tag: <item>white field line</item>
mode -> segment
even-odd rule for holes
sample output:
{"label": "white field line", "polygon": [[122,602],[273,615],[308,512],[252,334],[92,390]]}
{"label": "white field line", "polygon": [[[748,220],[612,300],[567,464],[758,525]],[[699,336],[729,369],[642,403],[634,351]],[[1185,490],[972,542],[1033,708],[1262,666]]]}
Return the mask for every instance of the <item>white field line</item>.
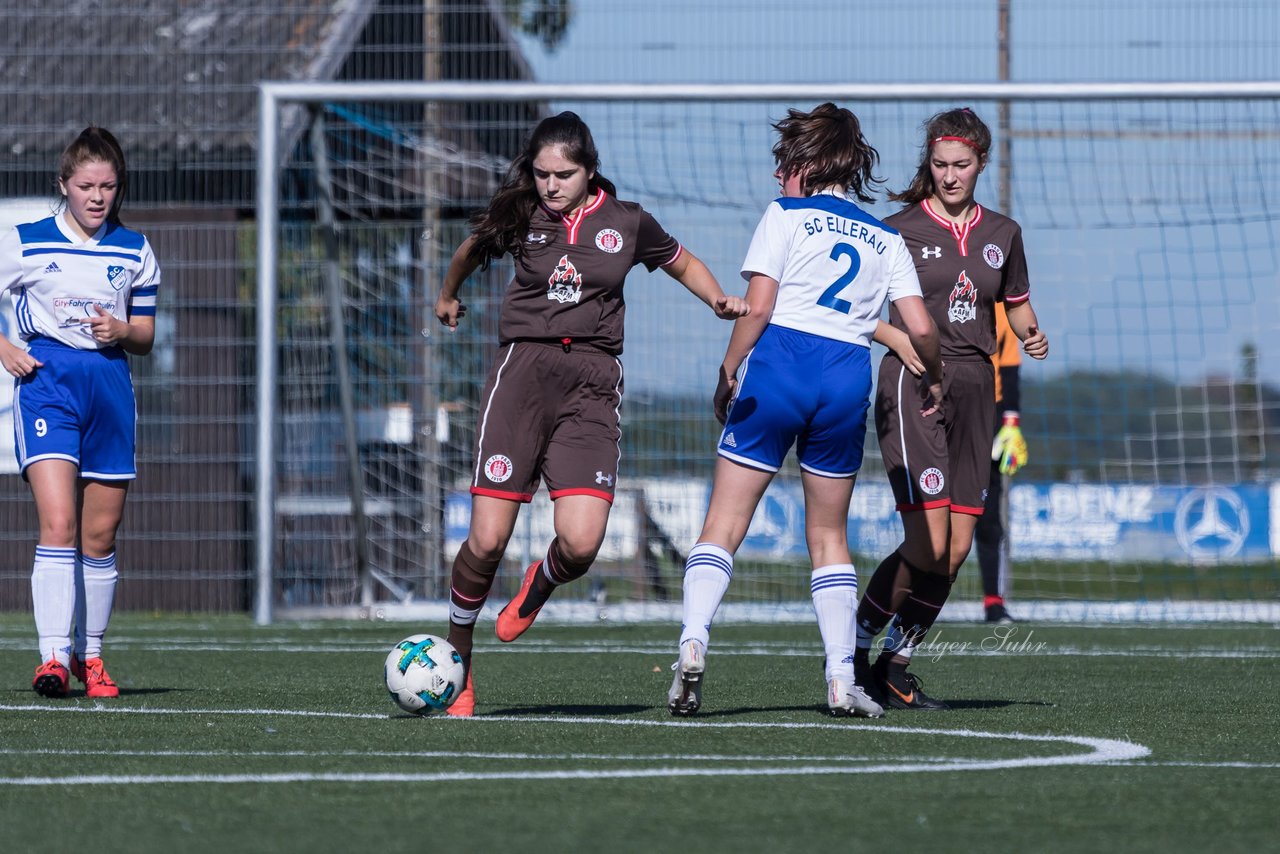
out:
{"label": "white field line", "polygon": [[[33,749],[0,749],[0,755],[26,756],[157,757],[243,758],[330,757],[417,759],[468,759],[506,761],[570,761],[635,762],[669,761],[750,762],[883,762],[887,758],[884,754],[858,755],[719,754],[649,754],[567,753],[554,754],[502,752],[448,751],[374,751],[360,750],[338,751],[288,751],[106,750],[63,748],[37,748]],[[937,757],[922,755],[902,755],[893,757],[894,761],[930,762]]]}
{"label": "white field line", "polygon": [[[56,713],[170,715],[190,715],[271,716],[352,719],[365,720],[386,720],[399,715],[391,714],[357,713],[304,710],[240,709],[169,709],[152,707],[138,708],[111,706],[96,703],[92,706],[56,706],[29,704],[13,705],[0,703],[0,711],[26,711]],[[457,720],[441,716],[441,720]]]}
{"label": "white field line", "polygon": [[[886,761],[886,755],[815,755],[811,756],[778,754],[771,755],[731,754],[654,754],[562,753],[558,754],[458,751],[382,751],[360,750],[338,751],[284,751],[108,750],[60,748],[0,749],[0,755],[37,756],[248,758],[312,758],[321,757],[386,758],[412,760],[427,759],[464,759],[537,762],[561,761],[638,762],[666,761],[743,763],[756,762],[817,762],[836,763]],[[1131,767],[1183,767],[1196,768],[1271,769],[1280,768],[1280,763],[1231,761],[1213,762],[1119,760],[1108,764]],[[933,762],[937,757],[920,755],[900,755],[892,758],[899,762]]]}
{"label": "white field line", "polygon": [[[212,652],[346,654],[385,653],[395,641],[362,643],[349,641],[273,642],[268,639],[210,641],[206,639],[160,639],[148,640],[112,637],[111,650],[134,650],[160,652],[195,650]],[[1040,657],[1113,657],[1118,653],[1115,646],[1084,647],[1036,641],[1030,631],[1025,638],[982,638],[966,641],[928,640],[914,653],[922,659],[940,656],[980,657],[1013,656]],[[656,642],[651,644],[596,642],[579,644],[556,641],[533,641],[516,646],[479,643],[475,649],[486,654],[599,654],[606,653],[675,656],[674,644]],[[1126,657],[1198,659],[1280,659],[1280,648],[1263,646],[1186,648],[1135,645],[1122,647]],[[769,641],[735,641],[711,646],[714,655],[735,656],[810,657],[821,653],[821,646],[815,643],[812,648],[798,648],[793,644],[782,645]],[[34,646],[30,637],[19,639],[0,639],[0,651],[28,651]]]}
{"label": "white field line", "polygon": [[[348,772],[291,772],[264,774],[69,775],[64,777],[38,776],[0,778],[1,786],[34,786],[249,783],[256,784],[312,782],[411,782],[509,780],[590,780],[671,777],[762,777],[967,771],[1075,765],[1110,764],[1143,758],[1151,754],[1145,746],[1121,740],[1083,737],[984,732],[964,729],[933,729],[874,725],[869,729],[832,723],[659,721],[551,716],[492,716],[463,719],[438,718],[454,726],[492,723],[547,724],[562,726],[602,726],[737,730],[817,729],[849,733],[886,732],[911,735],[1065,745],[1083,748],[1089,752],[1050,756],[1029,756],[1000,759],[961,759],[943,756],[840,765],[813,764],[809,757],[767,759],[769,767],[690,767],[677,765],[636,769],[540,769],[524,771]],[[254,709],[208,710],[183,710],[61,707],[0,705],[0,711],[30,711],[99,714],[263,715],[371,719],[388,719],[387,715]],[[719,763],[732,757],[716,758]]]}

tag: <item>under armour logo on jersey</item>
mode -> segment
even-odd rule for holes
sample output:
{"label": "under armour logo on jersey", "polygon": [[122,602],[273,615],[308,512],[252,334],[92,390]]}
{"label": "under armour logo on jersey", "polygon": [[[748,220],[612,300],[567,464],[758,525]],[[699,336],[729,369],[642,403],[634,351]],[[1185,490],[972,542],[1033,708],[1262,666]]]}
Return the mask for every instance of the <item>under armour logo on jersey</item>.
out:
{"label": "under armour logo on jersey", "polygon": [[942,253],[942,247],[936,245],[933,247],[921,246],[921,253],[922,259],[926,260],[932,258],[940,258]]}
{"label": "under armour logo on jersey", "polygon": [[728,433],[723,440],[723,444],[724,444],[730,447],[736,447],[736,440],[733,433]]}
{"label": "under armour logo on jersey", "polygon": [[44,273],[58,273],[62,272],[61,268],[54,262],[50,262],[46,268],[44,269]]}
{"label": "under armour logo on jersey", "polygon": [[539,233],[529,232],[526,238],[526,242],[532,244],[547,244],[547,235],[543,233]]}
{"label": "under armour logo on jersey", "polygon": [[613,486],[613,476],[610,474],[606,474],[601,471],[597,471],[595,482],[598,484],[604,484],[609,486]]}

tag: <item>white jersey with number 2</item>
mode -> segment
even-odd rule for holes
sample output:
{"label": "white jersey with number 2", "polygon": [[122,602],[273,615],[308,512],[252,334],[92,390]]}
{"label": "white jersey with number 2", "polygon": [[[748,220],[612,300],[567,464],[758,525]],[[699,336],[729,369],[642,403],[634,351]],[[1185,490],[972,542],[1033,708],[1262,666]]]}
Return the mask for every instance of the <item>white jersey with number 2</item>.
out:
{"label": "white jersey with number 2", "polygon": [[923,294],[908,249],[897,231],[869,214],[841,194],[828,191],[805,197],[782,197],[770,203],[757,227],[741,270],[745,280],[759,273],[779,282],[771,324],[869,348],[884,302]]}

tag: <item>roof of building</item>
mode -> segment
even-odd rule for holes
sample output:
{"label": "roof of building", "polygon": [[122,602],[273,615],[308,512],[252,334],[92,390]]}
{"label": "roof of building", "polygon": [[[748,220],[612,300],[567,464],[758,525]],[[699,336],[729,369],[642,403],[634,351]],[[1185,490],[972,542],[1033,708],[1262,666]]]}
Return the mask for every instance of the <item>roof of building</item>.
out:
{"label": "roof of building", "polygon": [[[113,3],[102,0],[65,0],[50,4],[30,4],[5,13],[0,31],[0,102],[6,119],[0,123],[0,169],[15,177],[0,180],[0,195],[22,195],[50,184],[58,153],[88,124],[106,126],[121,140],[136,179],[156,181],[159,174],[175,187],[196,187],[214,174],[252,169],[257,136],[258,83],[267,80],[425,79],[526,79],[531,75],[501,13],[490,0],[439,0],[434,4],[396,0],[284,0],[267,4],[250,0],[204,0],[200,4],[159,0]],[[425,36],[428,10],[440,21],[438,42]],[[285,128],[286,138],[297,138],[300,128]]]}

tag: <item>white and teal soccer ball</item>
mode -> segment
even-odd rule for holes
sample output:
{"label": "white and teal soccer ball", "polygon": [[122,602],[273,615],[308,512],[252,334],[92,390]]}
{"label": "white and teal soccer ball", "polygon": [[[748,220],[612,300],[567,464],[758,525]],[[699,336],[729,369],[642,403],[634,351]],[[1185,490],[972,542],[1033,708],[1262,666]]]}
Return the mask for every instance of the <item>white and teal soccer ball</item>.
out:
{"label": "white and teal soccer ball", "polygon": [[465,669],[461,656],[452,645],[442,638],[426,634],[418,634],[406,638],[391,649],[386,658],[384,669],[385,684],[391,698],[400,708],[408,712],[424,715],[447,709],[464,689]]}

